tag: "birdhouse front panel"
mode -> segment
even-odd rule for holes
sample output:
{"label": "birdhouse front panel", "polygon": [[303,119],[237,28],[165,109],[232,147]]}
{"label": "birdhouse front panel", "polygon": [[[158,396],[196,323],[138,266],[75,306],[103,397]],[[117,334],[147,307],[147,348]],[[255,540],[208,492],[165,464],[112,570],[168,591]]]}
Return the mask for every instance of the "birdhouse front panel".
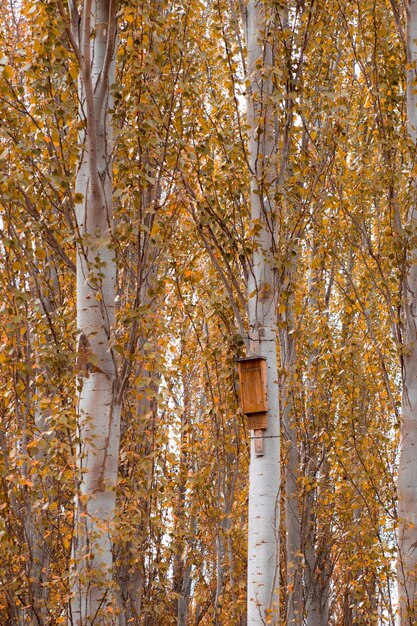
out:
{"label": "birdhouse front panel", "polygon": [[241,405],[242,412],[248,415],[255,413],[263,413],[268,411],[266,377],[266,360],[261,357],[253,357],[238,361]]}

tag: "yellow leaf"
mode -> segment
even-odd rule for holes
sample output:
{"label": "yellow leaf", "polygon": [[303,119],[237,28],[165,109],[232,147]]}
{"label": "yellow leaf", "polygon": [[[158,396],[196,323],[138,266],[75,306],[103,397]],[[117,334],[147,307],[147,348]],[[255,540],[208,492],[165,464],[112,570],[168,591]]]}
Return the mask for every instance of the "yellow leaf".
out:
{"label": "yellow leaf", "polygon": [[72,65],[69,70],[69,73],[72,79],[75,80],[76,80],[78,76],[78,72],[76,66],[74,65]]}
{"label": "yellow leaf", "polygon": [[33,487],[34,485],[35,484],[31,481],[25,478],[22,478],[20,481],[21,484],[29,487]]}
{"label": "yellow leaf", "polygon": [[4,66],[3,69],[3,75],[8,79],[10,79],[13,75],[13,71],[11,67],[9,66]]}

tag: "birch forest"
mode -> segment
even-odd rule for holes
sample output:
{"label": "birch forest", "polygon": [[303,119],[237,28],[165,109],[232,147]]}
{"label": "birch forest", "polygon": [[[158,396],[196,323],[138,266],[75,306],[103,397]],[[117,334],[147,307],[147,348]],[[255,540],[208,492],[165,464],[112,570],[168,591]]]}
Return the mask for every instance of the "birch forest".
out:
{"label": "birch forest", "polygon": [[417,626],[417,0],[0,0],[0,626]]}

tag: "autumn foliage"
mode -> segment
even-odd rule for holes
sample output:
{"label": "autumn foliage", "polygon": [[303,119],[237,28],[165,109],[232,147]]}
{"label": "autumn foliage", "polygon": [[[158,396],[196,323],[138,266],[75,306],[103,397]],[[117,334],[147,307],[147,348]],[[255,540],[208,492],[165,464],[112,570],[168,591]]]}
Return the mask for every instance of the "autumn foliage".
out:
{"label": "autumn foliage", "polygon": [[[111,85],[113,208],[112,230],[93,244],[110,250],[117,266],[115,312],[109,344],[121,393],[121,434],[115,517],[111,529],[113,566],[103,624],[150,626],[244,626],[246,620],[247,514],[250,435],[240,408],[236,361],[248,350],[247,288],[261,225],[251,220],[246,98],[249,81],[245,60],[245,0],[127,0],[119,5],[115,84]],[[406,218],[415,197],[415,151],[406,128],[405,12],[398,2],[266,1],[272,63],[263,69],[273,87],[268,106],[272,106],[277,139],[273,159],[276,238],[272,264],[280,282],[276,315],[282,446],[280,501],[280,624],[319,626],[394,626],[397,612],[397,475],[404,339],[403,282],[415,233]],[[77,226],[75,180],[79,155],[79,134],[86,130],[78,110],[78,62],[67,32],[68,7],[60,0],[0,1],[0,569],[0,625],[70,624],[71,575],[74,569],[74,501],[84,476],[77,461],[79,380],[99,367],[90,349],[81,353],[76,317],[76,251],[86,243]],[[293,531],[293,557],[286,536]]]}

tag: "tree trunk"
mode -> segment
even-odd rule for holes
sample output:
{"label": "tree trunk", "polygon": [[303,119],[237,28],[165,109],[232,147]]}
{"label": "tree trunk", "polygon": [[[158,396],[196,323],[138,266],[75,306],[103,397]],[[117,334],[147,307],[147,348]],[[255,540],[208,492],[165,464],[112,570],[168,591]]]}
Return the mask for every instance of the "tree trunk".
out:
{"label": "tree trunk", "polygon": [[[417,467],[417,353],[417,249],[414,241],[417,222],[417,209],[414,197],[409,210],[408,221],[409,231],[413,240],[408,243],[405,274],[403,282],[403,296],[405,341],[403,363],[402,417],[400,429],[400,448],[398,482],[398,516],[399,520],[398,535],[398,568],[400,620],[402,626],[415,624],[417,616],[417,491],[416,483]],[[416,69],[417,55],[417,0],[410,0],[407,11],[407,111],[409,135],[415,147],[417,139],[417,102],[416,83],[417,73]]]}
{"label": "tree trunk", "polygon": [[[305,546],[304,552],[305,560],[305,604],[306,626],[325,626],[329,625],[330,561],[330,524],[326,522],[321,536],[318,537],[316,527],[317,523],[314,498],[317,494],[317,488],[307,495],[306,502],[304,538]],[[328,467],[324,467],[323,482],[328,474]],[[317,472],[308,474],[317,478]],[[316,466],[315,459],[312,460]]]}
{"label": "tree trunk", "polygon": [[180,379],[183,387],[183,403],[181,417],[181,431],[179,449],[179,464],[177,494],[178,498],[174,507],[174,520],[175,550],[173,561],[172,591],[175,595],[174,606],[179,626],[186,626],[189,601],[191,578],[191,569],[188,556],[189,548],[187,541],[187,527],[193,528],[194,518],[190,520],[187,510],[187,476],[192,467],[189,448],[191,405],[191,377],[186,370],[182,370]]}
{"label": "tree trunk", "polygon": [[114,83],[116,41],[116,3],[109,0],[85,0],[79,16],[75,3],[70,3],[71,25],[69,34],[79,65],[79,84],[80,120],[84,129],[80,134],[80,154],[76,182],[76,215],[78,232],[77,253],[77,327],[79,334],[77,359],[79,440],[77,459],[80,478],[75,507],[71,613],[71,623],[78,625],[112,623],[109,609],[112,599],[111,579],[112,561],[112,528],[115,509],[120,430],[120,402],[117,391],[117,375],[112,346],[114,335],[116,284],[116,269],[115,254],[112,244],[113,213],[112,202],[112,135],[110,110],[111,106],[110,86]]}
{"label": "tree trunk", "polygon": [[[180,597],[178,601],[178,621],[177,626],[187,626],[190,602],[191,598],[192,574],[192,561],[188,553],[188,548],[184,558],[185,563],[183,568],[182,585],[180,591]],[[190,521],[190,534],[192,545],[197,531],[197,518],[194,514]]]}
{"label": "tree trunk", "polygon": [[301,554],[301,516],[299,502],[299,475],[300,459],[297,444],[296,426],[294,422],[295,418],[293,410],[289,377],[293,374],[295,351],[293,336],[289,334],[287,327],[280,332],[281,338],[281,346],[283,367],[286,371],[285,378],[282,382],[282,422],[286,440],[287,449],[285,455],[285,512],[287,591],[287,626],[301,626],[303,622],[302,567]]}
{"label": "tree trunk", "polygon": [[[308,342],[308,357],[304,383],[305,395],[305,416],[306,430],[303,454],[304,476],[308,477],[309,486],[303,493],[302,537],[304,560],[304,610],[306,626],[327,626],[329,622],[329,601],[331,564],[331,522],[327,519],[321,519],[318,515],[318,504],[329,481],[329,466],[327,446],[317,441],[316,433],[323,419],[321,414],[326,413],[329,402],[327,395],[331,393],[322,388],[319,378],[320,362],[320,353],[327,348],[317,346],[317,333],[311,333]],[[317,252],[314,242],[310,254],[308,285],[308,294],[307,307],[309,315],[309,325],[312,325],[320,310],[319,302],[322,301],[322,309],[326,311],[326,326],[329,322],[326,300],[330,296],[332,277],[327,288],[327,294],[323,294],[323,280],[320,275],[321,271],[313,265]]]}
{"label": "tree trunk", "polygon": [[[299,496],[300,458],[297,441],[297,425],[293,402],[294,392],[292,385],[294,379],[296,363],[295,330],[293,311],[294,300],[293,289],[293,283],[296,271],[295,260],[287,271],[280,293],[286,293],[285,311],[279,316],[279,329],[281,366],[280,387],[281,408],[283,433],[285,440],[285,460],[283,464],[285,473],[285,519],[286,541],[286,592],[287,596],[286,607],[286,622],[288,626],[301,626],[303,622],[302,558],[301,547],[302,539],[301,516]],[[282,307],[284,297],[279,300]]]}
{"label": "tree trunk", "polygon": [[[275,220],[273,196],[276,176],[274,123],[270,99],[272,87],[271,78],[267,75],[271,68],[272,52],[266,36],[267,26],[263,3],[250,0],[247,6],[247,69],[250,86],[248,90],[249,160],[251,175],[251,221],[254,232],[254,242],[253,261],[248,283],[248,307],[250,346],[250,354],[263,356],[267,362],[268,426],[267,431],[251,431],[251,455],[249,483],[248,558],[248,608],[247,623],[251,626],[260,626],[266,623],[277,624],[279,616],[279,510],[280,488],[280,428],[278,391],[276,315],[277,301],[277,279],[274,261],[275,245]],[[260,437],[264,447],[262,456],[255,453],[255,437]]]}

